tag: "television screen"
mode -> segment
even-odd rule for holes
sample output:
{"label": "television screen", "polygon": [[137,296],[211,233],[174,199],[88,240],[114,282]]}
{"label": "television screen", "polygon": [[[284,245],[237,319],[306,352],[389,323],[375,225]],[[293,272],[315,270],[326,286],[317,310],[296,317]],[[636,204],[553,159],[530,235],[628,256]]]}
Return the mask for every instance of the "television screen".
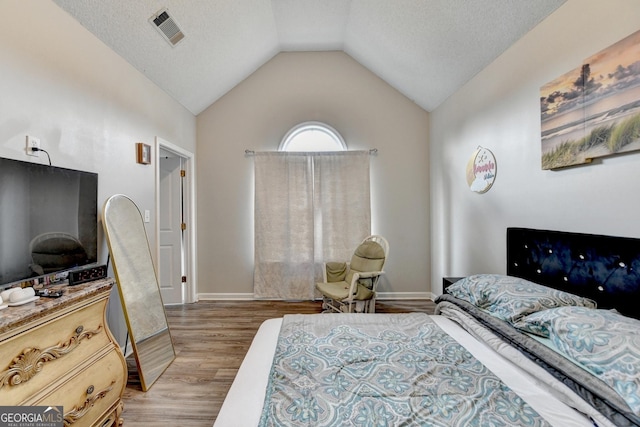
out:
{"label": "television screen", "polygon": [[98,175],[93,173],[3,158],[0,158],[0,289],[14,283],[42,277],[53,281],[65,277],[64,273],[74,268],[97,262],[97,203]]}

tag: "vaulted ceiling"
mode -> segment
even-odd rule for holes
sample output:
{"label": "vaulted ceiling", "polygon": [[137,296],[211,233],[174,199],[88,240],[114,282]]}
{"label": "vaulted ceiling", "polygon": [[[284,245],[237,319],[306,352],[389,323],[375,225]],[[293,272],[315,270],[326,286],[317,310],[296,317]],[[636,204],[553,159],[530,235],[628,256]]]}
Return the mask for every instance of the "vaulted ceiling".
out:
{"label": "vaulted ceiling", "polygon": [[[86,28],[196,116],[277,54],[284,51],[343,51],[427,111],[434,109],[566,0],[134,0],[53,0]],[[174,46],[165,40],[151,19],[165,9],[185,37]]]}

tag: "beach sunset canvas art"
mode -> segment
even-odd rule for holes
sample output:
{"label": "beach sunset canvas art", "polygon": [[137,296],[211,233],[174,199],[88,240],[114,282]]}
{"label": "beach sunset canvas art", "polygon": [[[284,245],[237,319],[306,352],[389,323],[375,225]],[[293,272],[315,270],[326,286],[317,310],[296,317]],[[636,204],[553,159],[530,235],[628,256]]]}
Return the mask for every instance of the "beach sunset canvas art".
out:
{"label": "beach sunset canvas art", "polygon": [[582,65],[544,85],[540,90],[541,118],[542,169],[553,169],[592,162],[596,158],[626,152],[640,150],[640,30],[613,45],[586,59]]}

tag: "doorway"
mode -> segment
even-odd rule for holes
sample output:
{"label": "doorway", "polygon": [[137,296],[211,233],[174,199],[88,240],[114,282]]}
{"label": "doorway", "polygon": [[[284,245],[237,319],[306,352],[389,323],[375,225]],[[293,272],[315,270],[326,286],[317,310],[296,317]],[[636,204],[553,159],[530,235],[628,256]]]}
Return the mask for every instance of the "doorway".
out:
{"label": "doorway", "polygon": [[195,218],[193,182],[194,174],[194,160],[192,154],[160,138],[156,138],[156,151],[157,155],[156,170],[156,189],[157,219],[156,223],[158,274],[162,297],[165,305],[196,302],[195,251]]}

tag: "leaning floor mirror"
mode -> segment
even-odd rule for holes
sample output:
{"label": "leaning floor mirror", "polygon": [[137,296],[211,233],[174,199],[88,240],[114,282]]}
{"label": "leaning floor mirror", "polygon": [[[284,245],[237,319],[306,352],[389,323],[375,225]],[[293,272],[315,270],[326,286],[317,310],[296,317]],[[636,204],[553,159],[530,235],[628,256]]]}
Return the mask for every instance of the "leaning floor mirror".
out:
{"label": "leaning floor mirror", "polygon": [[103,210],[103,224],[125,318],[141,384],[142,390],[147,391],[176,357],[161,296],[156,272],[154,268],[149,245],[141,213],[133,201],[124,195],[114,195],[105,202]]}

